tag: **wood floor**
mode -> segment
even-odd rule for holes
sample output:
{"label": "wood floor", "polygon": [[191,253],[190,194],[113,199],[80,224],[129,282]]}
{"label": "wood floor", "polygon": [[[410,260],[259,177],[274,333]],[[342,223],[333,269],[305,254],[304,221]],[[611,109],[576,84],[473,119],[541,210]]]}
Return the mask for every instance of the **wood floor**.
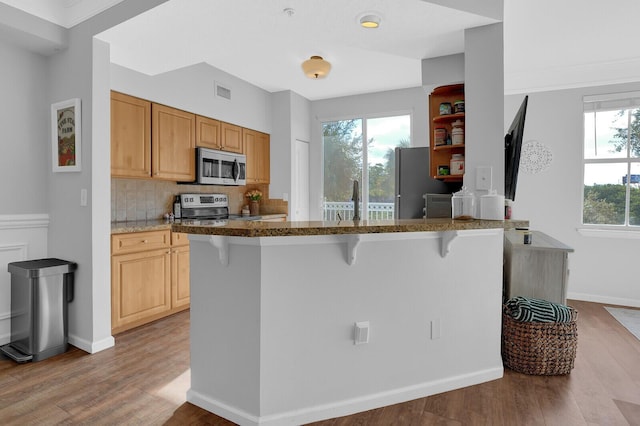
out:
{"label": "wood floor", "polygon": [[[19,364],[0,357],[0,425],[82,424],[87,425],[229,425],[233,424],[184,401],[189,384],[189,312],[185,311],[154,323],[117,335],[115,347],[90,356],[74,347],[66,353],[37,363]],[[526,376],[506,369],[504,378],[483,384],[341,418],[314,423],[319,426],[358,425],[634,425],[640,425],[640,342],[607,313],[601,304],[570,301],[579,312],[578,329],[578,351],[575,368],[570,375],[550,377]]]}

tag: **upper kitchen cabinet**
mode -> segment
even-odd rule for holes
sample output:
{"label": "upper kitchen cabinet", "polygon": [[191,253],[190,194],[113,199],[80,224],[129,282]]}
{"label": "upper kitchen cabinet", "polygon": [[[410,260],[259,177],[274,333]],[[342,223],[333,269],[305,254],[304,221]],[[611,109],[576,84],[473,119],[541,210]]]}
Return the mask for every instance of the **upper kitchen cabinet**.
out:
{"label": "upper kitchen cabinet", "polygon": [[243,153],[242,127],[223,122],[221,122],[221,149],[227,151],[239,153]]}
{"label": "upper kitchen cabinet", "polygon": [[464,84],[455,84],[435,88],[429,97],[430,122],[431,128],[430,159],[430,174],[435,178],[447,182],[462,182],[464,171],[464,157],[465,151],[464,128],[465,121],[464,102]]}
{"label": "upper kitchen cabinet", "polygon": [[111,92],[111,174],[116,177],[151,178],[151,102],[116,92]]}
{"label": "upper kitchen cabinet", "polygon": [[218,150],[221,150],[221,129],[220,131],[221,122],[217,120],[197,115],[196,118],[196,147],[201,147]]}
{"label": "upper kitchen cabinet", "polygon": [[158,104],[152,104],[152,138],[152,177],[166,180],[190,182],[195,180],[196,175],[195,152],[195,124],[196,118],[195,114]]}
{"label": "upper kitchen cabinet", "polygon": [[247,184],[266,183],[270,183],[270,135],[249,129],[242,129],[242,133],[244,146],[244,151],[247,163],[246,178]]}
{"label": "upper kitchen cabinet", "polygon": [[242,135],[242,131],[241,127],[237,126],[210,118],[201,116],[196,116],[196,146],[213,149],[239,153],[243,153]]}
{"label": "upper kitchen cabinet", "polygon": [[177,181],[191,182],[195,180],[195,114],[190,113],[116,92],[111,92],[111,173],[113,177],[140,178],[150,178]]}

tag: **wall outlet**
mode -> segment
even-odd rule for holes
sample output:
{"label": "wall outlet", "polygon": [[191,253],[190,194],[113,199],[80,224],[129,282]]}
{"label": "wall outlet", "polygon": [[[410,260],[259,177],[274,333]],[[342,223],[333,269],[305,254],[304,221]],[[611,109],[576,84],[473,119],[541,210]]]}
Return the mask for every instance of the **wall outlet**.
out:
{"label": "wall outlet", "polygon": [[492,167],[480,166],[482,167],[477,167],[476,172],[476,189],[481,190],[490,190],[492,186]]}
{"label": "wall outlet", "polygon": [[283,201],[288,201],[289,196],[288,193],[283,193],[282,197]]}

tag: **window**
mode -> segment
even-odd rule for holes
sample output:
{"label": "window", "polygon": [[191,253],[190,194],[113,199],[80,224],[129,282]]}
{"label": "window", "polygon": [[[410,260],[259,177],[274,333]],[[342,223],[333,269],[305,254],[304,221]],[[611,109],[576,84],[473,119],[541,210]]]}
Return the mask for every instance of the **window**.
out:
{"label": "window", "polygon": [[584,97],[584,159],[583,224],[632,228],[640,226],[640,92],[593,96]]}
{"label": "window", "polygon": [[368,118],[357,118],[322,123],[324,152],[324,194],[323,219],[328,220],[351,219],[353,211],[353,180],[359,180],[361,202],[360,209],[362,219],[393,219],[394,211],[395,147],[410,147],[410,137],[411,119],[410,115],[395,116]]}

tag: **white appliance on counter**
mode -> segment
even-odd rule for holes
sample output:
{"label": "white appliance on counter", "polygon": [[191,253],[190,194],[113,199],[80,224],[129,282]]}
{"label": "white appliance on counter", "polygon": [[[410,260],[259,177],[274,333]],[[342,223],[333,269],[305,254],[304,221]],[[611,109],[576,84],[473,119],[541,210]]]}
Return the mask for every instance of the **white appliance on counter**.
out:
{"label": "white appliance on counter", "polygon": [[196,182],[199,184],[228,185],[241,186],[246,184],[246,155],[220,151],[204,148],[197,148],[197,156],[196,160],[197,168],[197,178]]}

